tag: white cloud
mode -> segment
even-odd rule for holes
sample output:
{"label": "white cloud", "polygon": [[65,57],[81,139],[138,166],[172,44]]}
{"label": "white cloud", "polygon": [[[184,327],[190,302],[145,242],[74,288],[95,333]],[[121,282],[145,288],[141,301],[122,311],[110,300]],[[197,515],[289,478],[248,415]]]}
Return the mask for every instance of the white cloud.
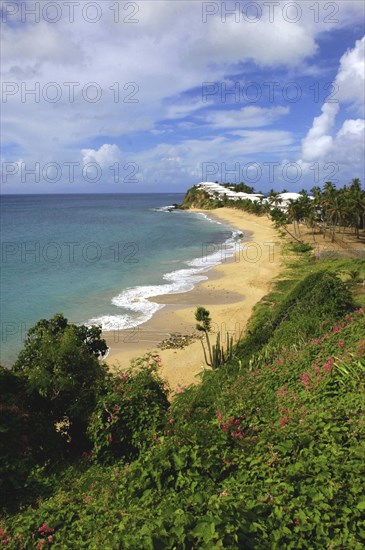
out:
{"label": "white cloud", "polygon": [[352,103],[352,107],[357,110],[358,114],[364,115],[365,85],[365,35],[361,40],[357,41],[354,48],[346,52],[341,58],[339,71],[337,75],[335,83],[338,88],[335,96],[342,102]]}
{"label": "white cloud", "polygon": [[365,120],[363,119],[357,119],[355,120],[346,120],[343,125],[342,127],[337,134],[338,139],[339,138],[345,138],[349,135],[353,135],[354,136],[363,134],[365,126]]}
{"label": "white cloud", "polygon": [[289,107],[281,107],[263,108],[255,106],[247,106],[249,107],[244,107],[239,110],[227,110],[213,111],[201,118],[214,128],[246,128],[267,126],[282,116],[289,114],[290,110]]}
{"label": "white cloud", "polygon": [[339,108],[338,104],[325,104],[322,108],[322,114],[314,119],[312,126],[307,135],[303,140],[302,145],[303,159],[310,161],[321,158],[325,158],[330,151],[333,145],[333,139],[330,133],[333,128]]}
{"label": "white cloud", "polygon": [[223,136],[218,136],[211,139],[187,139],[177,144],[172,145],[164,143],[140,153],[135,159],[146,182],[152,182],[151,178],[163,184],[168,184],[170,190],[174,190],[174,185],[178,185],[179,181],[183,177],[187,186],[195,181],[204,179],[204,166],[208,163],[212,163],[213,167],[217,172],[214,179],[225,179],[222,170],[227,172],[227,178],[229,171],[240,172],[241,176],[237,175],[237,181],[243,181],[247,175],[245,167],[260,162],[260,155],[264,154],[266,161],[268,153],[271,159],[279,160],[284,151],[294,151],[293,138],[289,132],[270,130],[244,130],[235,132],[234,140]]}
{"label": "white cloud", "polygon": [[48,63],[52,65],[74,65],[81,67],[83,62],[85,62],[85,52],[79,48],[77,37],[69,32],[65,34],[61,32],[59,28],[50,25],[43,21],[38,22],[40,23],[27,27],[25,31],[23,26],[15,28],[3,26],[3,34],[1,43],[3,60],[7,61],[8,69],[15,66],[23,66],[25,63],[42,64]]}
{"label": "white cloud", "polygon": [[183,101],[176,101],[176,99],[172,105],[167,106],[166,111],[166,118],[171,119],[177,119],[186,117],[199,110],[208,106],[208,102],[203,104],[200,98],[198,100],[194,99]]}
{"label": "white cloud", "polygon": [[94,163],[98,164],[102,168],[107,168],[111,166],[116,162],[120,161],[122,157],[122,153],[118,146],[114,144],[103,144],[98,150],[92,149],[83,149],[81,152],[83,165],[86,165],[90,163]]}
{"label": "white cloud", "polygon": [[[268,9],[264,7],[262,19],[255,24],[229,16],[225,24],[219,13],[202,23],[202,2],[138,0],[139,12],[134,15],[140,23],[127,23],[131,9],[123,9],[129,2],[108,1],[98,3],[102,10],[102,17],[98,23],[89,23],[80,16],[85,3],[80,2],[75,8],[75,21],[70,24],[65,3],[60,3],[64,17],[57,23],[52,24],[45,22],[20,24],[19,13],[12,24],[4,23],[2,38],[2,82],[14,82],[32,89],[38,82],[41,90],[39,102],[28,96],[23,100],[20,90],[3,104],[3,144],[16,150],[19,157],[48,161],[76,160],[83,148],[85,158],[107,158],[117,154],[110,144],[125,135],[132,142],[134,132],[158,133],[184,129],[192,135],[195,129],[199,130],[199,110],[204,109],[201,120],[215,128],[245,129],[262,127],[285,115],[283,108],[254,110],[250,107],[236,111],[217,112],[207,115],[209,105],[200,101],[199,92],[203,82],[230,81],[246,61],[256,66],[308,72],[318,51],[319,37],[335,28],[352,27],[362,19],[364,7],[361,2],[350,1],[335,3],[339,6],[338,23],[324,22],[324,17],[331,14],[321,6],[320,19],[317,23],[307,1],[297,0],[304,14],[296,24],[285,20],[280,6],[273,22],[269,22]],[[231,140],[220,142],[224,149],[222,154],[229,154],[229,144],[236,155],[238,142],[245,143],[249,155],[256,151],[291,151],[294,146],[291,132],[238,134]],[[360,87],[353,85],[359,71],[361,58],[350,52],[343,62],[344,83],[339,79],[339,100],[359,110]],[[195,166],[199,159],[192,147],[205,156],[213,146],[212,157],[219,158],[219,142],[203,140],[203,147],[199,147],[200,139],[185,141],[183,155],[165,155],[165,159],[182,158],[175,165]],[[42,94],[48,82],[56,82],[62,88],[62,99],[54,103],[45,100]],[[83,87],[95,81],[102,91],[102,96],[98,102],[88,101],[83,95]],[[325,135],[331,137],[330,123],[322,119],[318,124],[326,127],[316,139],[323,138],[322,148],[328,147]],[[127,102],[133,88],[122,89],[126,83],[135,83],[137,104]],[[69,101],[67,82],[77,83],[74,101]],[[179,127],[179,119],[195,114],[196,124],[184,121]],[[116,4],[120,6],[120,20],[117,24],[113,18]],[[168,118],[172,123],[171,127],[161,128],[159,122]],[[96,141],[106,144],[97,150],[89,148]],[[119,83],[119,98],[115,97],[115,83]],[[235,6],[235,2],[226,2],[227,7]],[[221,10],[224,3],[214,3]],[[149,166],[156,166],[151,157]],[[350,78],[351,86],[344,86]],[[149,149],[144,156],[149,159]]]}
{"label": "white cloud", "polygon": [[345,172],[346,168],[353,171],[353,177],[363,177],[364,165],[364,131],[365,121],[361,119],[346,119],[337,133],[334,131],[337,116],[341,111],[344,104],[359,113],[363,112],[365,51],[365,36],[362,40],[356,41],[354,48],[346,52],[341,58],[337,75],[334,84],[335,89],[339,94],[333,98],[336,102],[323,104],[321,114],[313,120],[312,126],[302,142],[302,157],[301,162],[306,163],[314,161],[320,162],[324,165],[330,163],[336,163],[341,167],[341,171]]}

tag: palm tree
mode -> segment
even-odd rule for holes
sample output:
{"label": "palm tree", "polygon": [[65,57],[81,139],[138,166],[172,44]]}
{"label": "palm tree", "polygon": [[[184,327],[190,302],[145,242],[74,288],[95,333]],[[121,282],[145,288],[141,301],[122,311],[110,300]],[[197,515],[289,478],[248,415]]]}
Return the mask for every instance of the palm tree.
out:
{"label": "palm tree", "polygon": [[310,211],[307,213],[306,220],[307,225],[312,229],[312,236],[314,243],[315,241],[315,231],[317,224],[317,218],[315,209],[312,207]]}
{"label": "palm tree", "polygon": [[349,191],[348,198],[348,205],[351,212],[351,216],[355,229],[357,238],[359,238],[359,230],[364,228],[365,201],[365,192],[362,190],[361,185],[359,178],[354,178],[348,190]]}
{"label": "palm tree", "polygon": [[332,182],[328,181],[324,184],[323,191],[321,197],[321,206],[323,210],[323,214],[324,222],[323,232],[324,238],[326,237],[327,225],[331,221],[328,212],[328,208],[331,204],[333,200],[336,193],[336,186]]}
{"label": "palm tree", "polygon": [[334,242],[335,234],[335,229],[338,224],[344,219],[346,215],[347,209],[346,202],[345,204],[343,193],[338,192],[337,194],[333,196],[331,200],[327,204],[327,211],[328,217],[332,224],[331,231],[331,242]]}
{"label": "palm tree", "polygon": [[280,209],[279,208],[275,208],[270,210],[270,217],[274,224],[277,229],[283,229],[296,241],[301,243],[302,241],[299,239],[288,230],[287,225],[289,220],[287,214]]}
{"label": "palm tree", "polygon": [[205,361],[208,365],[212,365],[213,363],[212,351],[209,337],[209,333],[211,329],[211,321],[210,312],[201,306],[197,306],[195,313],[195,318],[197,322],[196,327],[197,330],[204,333],[206,338],[207,346],[209,354],[209,360],[208,360],[205,348],[202,339],[201,342],[204,354]]}
{"label": "palm tree", "polygon": [[282,204],[282,199],[279,194],[280,193],[276,193],[269,196],[269,204],[275,208]]}
{"label": "palm tree", "polygon": [[299,200],[288,199],[288,203],[287,207],[287,211],[289,218],[289,220],[293,222],[294,231],[297,236],[297,233],[300,237],[300,229],[299,225],[300,215],[300,204]]}

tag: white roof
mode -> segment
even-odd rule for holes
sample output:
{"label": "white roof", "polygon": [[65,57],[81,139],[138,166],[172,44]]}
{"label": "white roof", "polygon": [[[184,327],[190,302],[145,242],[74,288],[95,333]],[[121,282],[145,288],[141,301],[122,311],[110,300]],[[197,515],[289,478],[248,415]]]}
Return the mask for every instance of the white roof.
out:
{"label": "white roof", "polygon": [[301,197],[302,196],[298,193],[290,192],[286,192],[284,193],[280,193],[278,196],[283,200],[295,200]]}
{"label": "white roof", "polygon": [[[258,201],[263,195],[259,193],[254,193],[236,192],[230,188],[223,187],[222,185],[214,182],[201,182],[197,184],[197,187],[201,187],[205,188],[208,192],[213,193],[217,192],[220,195],[225,195],[229,198],[236,199],[234,200],[243,199],[248,199],[252,201]],[[279,193],[277,196],[285,203],[290,200],[296,200],[302,196],[298,193],[292,192],[286,192],[284,193]],[[264,200],[266,203],[268,200],[266,197]],[[314,199],[310,195],[309,198]]]}

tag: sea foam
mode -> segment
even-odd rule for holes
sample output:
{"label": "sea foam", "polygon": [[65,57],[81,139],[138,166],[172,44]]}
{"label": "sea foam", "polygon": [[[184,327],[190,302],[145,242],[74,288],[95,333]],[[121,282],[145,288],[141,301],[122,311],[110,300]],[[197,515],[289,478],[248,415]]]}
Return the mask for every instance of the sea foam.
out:
{"label": "sea foam", "polygon": [[[204,273],[231,258],[242,248],[239,241],[242,234],[237,231],[229,230],[230,235],[225,242],[218,244],[207,243],[203,246],[201,256],[185,262],[184,263],[189,267],[166,273],[162,277],[166,283],[158,285],[146,285],[127,288],[110,300],[113,305],[124,310],[123,314],[104,315],[88,320],[87,325],[100,325],[104,331],[110,331],[134,328],[151,319],[154,314],[166,305],[152,302],[151,298],[167,294],[178,294],[192,290],[196,284],[209,278]],[[221,224],[221,222],[216,221],[203,214],[206,219],[214,223]]]}

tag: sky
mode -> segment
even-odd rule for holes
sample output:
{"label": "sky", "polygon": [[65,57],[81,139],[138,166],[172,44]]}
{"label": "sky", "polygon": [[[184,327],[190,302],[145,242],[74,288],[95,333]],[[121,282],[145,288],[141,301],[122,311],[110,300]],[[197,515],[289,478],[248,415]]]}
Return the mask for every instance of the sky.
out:
{"label": "sky", "polygon": [[320,1],[218,1],[202,2],[198,0],[94,1],[2,1],[1,72],[1,142],[1,193],[89,193],[182,192],[200,181],[243,182],[265,192],[272,188],[291,191],[308,190],[329,180],[341,186],[358,177],[364,182],[364,152],[365,134],[364,107],[365,71],[364,2],[356,0]]}

